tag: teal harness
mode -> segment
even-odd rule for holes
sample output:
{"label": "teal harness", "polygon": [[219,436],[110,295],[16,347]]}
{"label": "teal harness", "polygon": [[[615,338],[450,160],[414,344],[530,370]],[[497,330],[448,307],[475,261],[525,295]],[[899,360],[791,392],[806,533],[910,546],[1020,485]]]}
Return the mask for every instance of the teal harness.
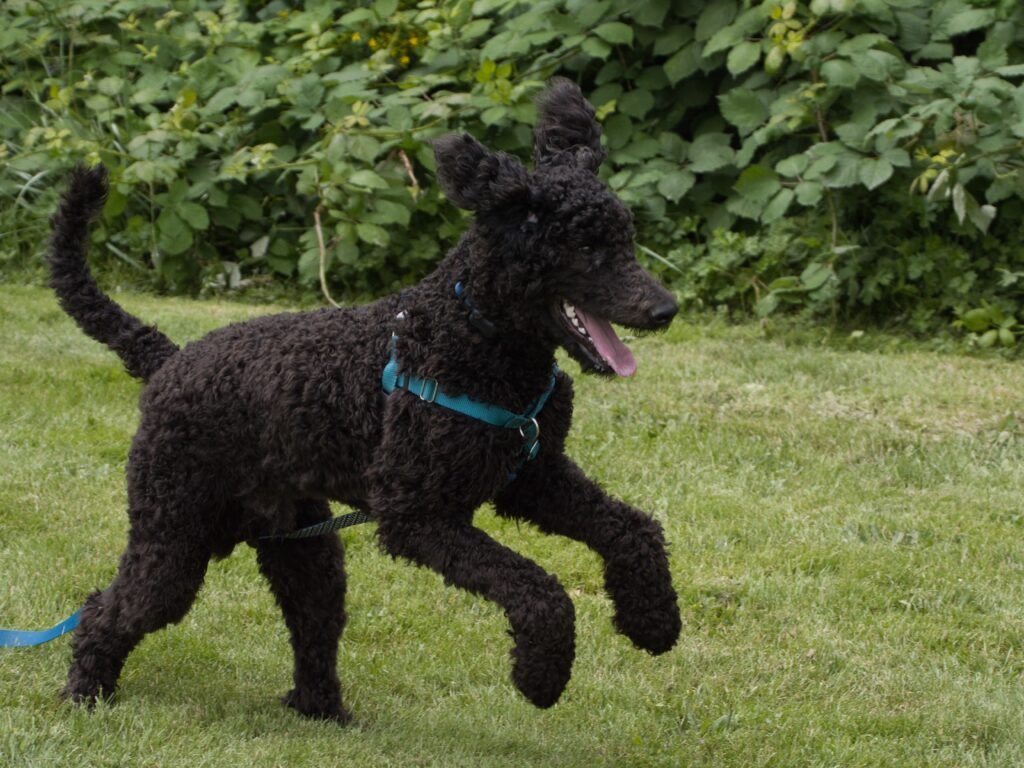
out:
{"label": "teal harness", "polygon": [[418,376],[401,371],[396,352],[398,336],[393,333],[390,342],[390,358],[382,373],[382,386],[385,393],[389,394],[401,388],[417,396],[422,400],[459,413],[498,428],[518,430],[524,442],[519,464],[509,477],[509,481],[513,480],[522,464],[535,458],[539,451],[540,428],[537,417],[546,404],[556,385],[556,377],[559,369],[556,363],[553,367],[548,387],[523,414],[519,414],[496,405],[478,401],[464,394],[450,395],[441,389],[436,379]]}

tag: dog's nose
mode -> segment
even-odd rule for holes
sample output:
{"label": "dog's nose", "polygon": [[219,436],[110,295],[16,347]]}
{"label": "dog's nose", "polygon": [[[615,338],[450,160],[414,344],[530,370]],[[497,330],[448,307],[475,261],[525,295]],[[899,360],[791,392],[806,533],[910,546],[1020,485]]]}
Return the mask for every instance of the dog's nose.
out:
{"label": "dog's nose", "polygon": [[657,304],[650,309],[649,316],[652,323],[658,326],[668,325],[678,312],[678,305],[673,299],[667,299]]}

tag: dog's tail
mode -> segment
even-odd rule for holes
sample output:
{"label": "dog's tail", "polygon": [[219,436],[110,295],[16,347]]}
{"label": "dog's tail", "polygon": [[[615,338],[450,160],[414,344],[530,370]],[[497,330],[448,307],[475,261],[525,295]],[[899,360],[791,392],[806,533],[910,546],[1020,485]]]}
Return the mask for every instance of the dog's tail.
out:
{"label": "dog's tail", "polygon": [[51,222],[53,228],[48,255],[52,286],[63,308],[85,333],[109,347],[118,354],[130,375],[147,381],[179,348],[156,327],[146,325],[125,311],[101,290],[94,280],[86,261],[89,227],[102,209],[108,192],[107,173],[101,165],[89,170],[80,165],[72,171],[69,185]]}

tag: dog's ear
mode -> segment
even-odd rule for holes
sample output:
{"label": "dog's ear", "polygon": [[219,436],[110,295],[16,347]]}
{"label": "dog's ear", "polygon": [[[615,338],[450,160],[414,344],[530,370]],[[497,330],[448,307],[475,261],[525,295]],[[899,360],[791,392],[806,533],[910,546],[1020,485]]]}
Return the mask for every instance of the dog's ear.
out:
{"label": "dog's ear", "polygon": [[437,164],[437,177],[446,196],[459,207],[480,213],[497,210],[506,210],[529,198],[529,174],[517,158],[502,152],[492,152],[468,134],[457,135],[453,134],[441,137],[432,143]]}
{"label": "dog's ear", "polygon": [[534,132],[534,161],[537,166],[572,164],[595,173],[607,155],[600,143],[601,128],[595,117],[595,109],[584,97],[579,87],[568,79],[559,77],[551,79],[547,89],[537,98],[538,120]]}

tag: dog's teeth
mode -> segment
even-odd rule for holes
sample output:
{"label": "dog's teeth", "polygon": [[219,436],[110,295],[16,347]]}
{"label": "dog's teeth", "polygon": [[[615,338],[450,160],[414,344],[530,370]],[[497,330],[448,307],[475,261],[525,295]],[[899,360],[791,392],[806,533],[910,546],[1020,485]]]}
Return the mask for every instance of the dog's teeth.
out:
{"label": "dog's teeth", "polygon": [[563,300],[562,307],[563,314],[570,322],[575,331],[588,340],[590,335],[577,314],[575,307],[567,301]]}

